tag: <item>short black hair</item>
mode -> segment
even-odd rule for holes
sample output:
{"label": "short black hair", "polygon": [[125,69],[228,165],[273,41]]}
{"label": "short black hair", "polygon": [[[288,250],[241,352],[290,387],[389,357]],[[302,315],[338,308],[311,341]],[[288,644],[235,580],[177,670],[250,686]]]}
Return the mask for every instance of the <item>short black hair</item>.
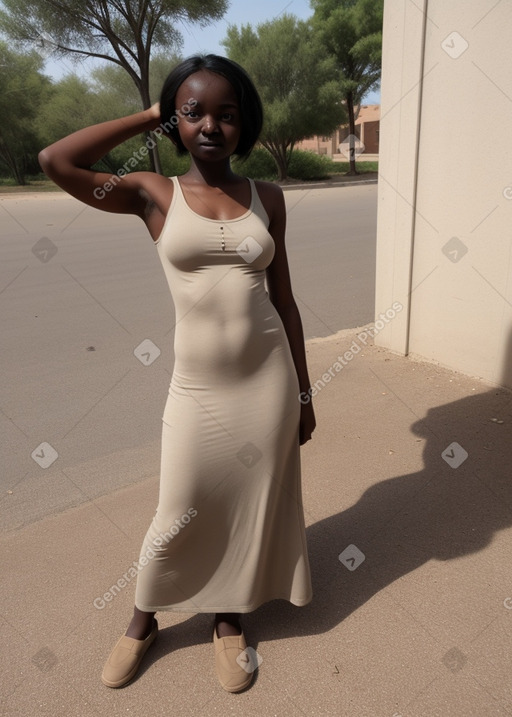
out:
{"label": "short black hair", "polygon": [[201,70],[207,70],[222,76],[228,80],[234,89],[240,107],[241,125],[241,132],[239,142],[234,153],[241,158],[247,158],[250,154],[259,137],[263,123],[263,110],[260,97],[251,79],[245,70],[237,63],[227,58],[213,54],[191,56],[180,63],[171,71],[164,83],[160,98],[160,108],[162,124],[165,128],[167,134],[176,145],[178,154],[183,155],[187,153],[179,135],[178,127],[179,121],[179,110],[176,106],[176,95],[181,84],[191,75]]}

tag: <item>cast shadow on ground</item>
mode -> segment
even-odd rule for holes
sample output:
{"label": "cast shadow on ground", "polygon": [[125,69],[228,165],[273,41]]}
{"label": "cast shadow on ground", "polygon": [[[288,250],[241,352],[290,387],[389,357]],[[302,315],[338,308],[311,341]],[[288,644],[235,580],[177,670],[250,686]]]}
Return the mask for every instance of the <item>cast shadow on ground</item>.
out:
{"label": "cast shadow on ground", "polygon": [[[330,630],[388,585],[431,560],[442,561],[452,560],[482,550],[488,546],[497,532],[512,526],[512,393],[503,387],[430,409],[425,417],[411,425],[411,431],[424,440],[424,468],[419,472],[387,479],[370,487],[353,506],[308,527],[307,536],[313,580],[314,598],[310,604],[300,609],[279,601],[263,606],[251,618],[251,629],[259,640],[323,633]],[[337,557],[349,544],[355,544],[366,558],[355,571],[348,570]],[[468,453],[467,458],[455,468],[464,455],[462,448]],[[453,443],[460,445],[445,451]],[[340,475],[339,484],[342,491],[343,480]],[[442,457],[443,452],[450,462]]]}
{"label": "cast shadow on ground", "polygon": [[[512,526],[512,391],[497,387],[485,392],[432,408],[424,418],[413,423],[410,431],[424,441],[424,466],[421,471],[384,480],[367,489],[357,502],[342,511],[308,527],[307,538],[312,574],[314,596],[311,603],[300,609],[283,600],[271,601],[243,618],[244,629],[250,645],[256,649],[259,642],[324,633],[331,630],[375,595],[401,577],[430,561],[448,561],[478,552],[489,546],[495,533]],[[197,614],[161,632],[160,639],[146,659],[140,674],[170,652],[211,641],[212,615]],[[355,544],[366,558],[355,571],[349,571],[337,557],[349,544]],[[343,476],[336,478],[343,492]],[[462,448],[468,457],[455,467],[464,455]]]}

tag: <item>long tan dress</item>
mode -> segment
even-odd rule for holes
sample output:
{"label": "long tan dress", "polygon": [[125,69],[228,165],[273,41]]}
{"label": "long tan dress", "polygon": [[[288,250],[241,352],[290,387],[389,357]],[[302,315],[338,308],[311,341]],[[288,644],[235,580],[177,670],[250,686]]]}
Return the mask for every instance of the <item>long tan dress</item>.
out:
{"label": "long tan dress", "polygon": [[142,611],[249,612],[271,599],[281,598],[302,606],[312,599],[302,503],[298,428],[300,412],[298,379],[283,324],[265,289],[265,270],[274,256],[275,246],[268,230],[269,220],[252,179],[250,209],[234,220],[213,220],[200,216],[188,206],[178,179],[173,176],[174,190],[172,202],[161,234],[156,244],[175,306],[176,317],[174,369],[163,416],[159,505],[141,549],[135,603]]}

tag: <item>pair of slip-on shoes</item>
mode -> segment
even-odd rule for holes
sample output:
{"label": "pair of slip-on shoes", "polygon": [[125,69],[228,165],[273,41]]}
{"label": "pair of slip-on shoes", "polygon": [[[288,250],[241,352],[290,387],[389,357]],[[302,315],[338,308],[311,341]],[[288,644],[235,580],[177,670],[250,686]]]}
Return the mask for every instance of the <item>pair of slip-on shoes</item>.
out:
{"label": "pair of slip-on shoes", "polygon": [[[215,653],[215,663],[217,675],[221,686],[228,692],[238,692],[248,687],[252,683],[255,667],[252,663],[252,657],[249,653],[243,632],[239,635],[219,638],[215,624],[213,631],[213,638]],[[152,631],[145,640],[139,640],[123,635],[115,645],[104,667],[101,678],[104,685],[113,688],[118,688],[127,684],[136,674],[146,652],[156,638],[158,631],[158,622],[154,619]]]}
{"label": "pair of slip-on shoes", "polygon": [[129,682],[136,674],[139,668],[141,662],[146,652],[156,638],[158,631],[158,623],[154,618],[153,627],[148,637],[143,640],[139,640],[123,635],[118,641],[114,647],[104,667],[101,678],[103,684],[109,687],[116,688],[121,687]]}
{"label": "pair of slip-on shoes", "polygon": [[217,634],[217,628],[215,624],[213,631],[213,638],[215,653],[215,662],[216,672],[220,683],[224,690],[234,693],[242,690],[246,688],[251,684],[254,674],[255,667],[253,663],[252,655],[249,653],[243,632],[239,635],[220,638]]}

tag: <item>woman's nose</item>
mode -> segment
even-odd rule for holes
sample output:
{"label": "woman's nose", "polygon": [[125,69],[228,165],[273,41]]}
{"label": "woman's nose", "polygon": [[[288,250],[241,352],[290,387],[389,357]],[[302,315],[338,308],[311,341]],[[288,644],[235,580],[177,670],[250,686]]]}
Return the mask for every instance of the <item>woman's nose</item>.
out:
{"label": "woman's nose", "polygon": [[218,126],[216,120],[210,115],[205,115],[203,121],[202,132],[206,134],[210,134],[218,130]]}

